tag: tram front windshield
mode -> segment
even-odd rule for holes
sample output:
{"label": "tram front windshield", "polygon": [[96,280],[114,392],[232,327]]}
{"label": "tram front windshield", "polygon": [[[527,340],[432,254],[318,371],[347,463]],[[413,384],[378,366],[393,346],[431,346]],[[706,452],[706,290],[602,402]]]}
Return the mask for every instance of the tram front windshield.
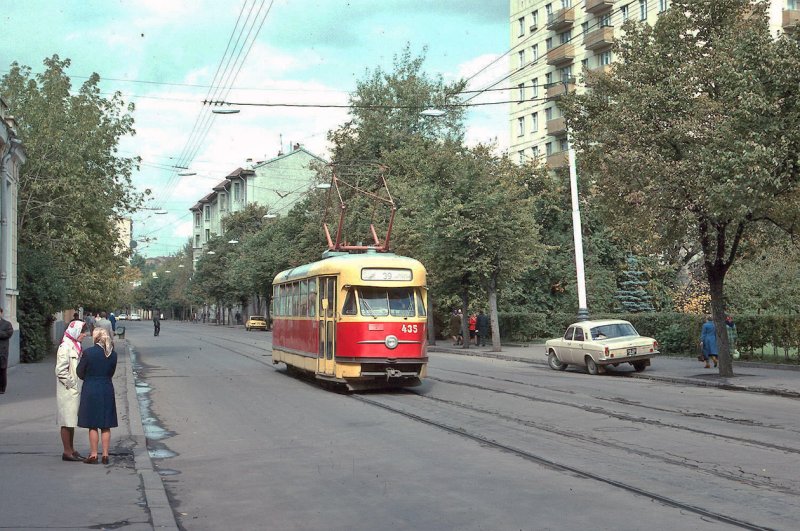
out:
{"label": "tram front windshield", "polygon": [[[406,317],[412,317],[416,315],[415,304],[415,290],[412,288],[395,288],[361,287],[359,290],[359,303],[361,315],[377,317],[383,316]],[[419,313],[423,314],[423,310],[421,308]]]}

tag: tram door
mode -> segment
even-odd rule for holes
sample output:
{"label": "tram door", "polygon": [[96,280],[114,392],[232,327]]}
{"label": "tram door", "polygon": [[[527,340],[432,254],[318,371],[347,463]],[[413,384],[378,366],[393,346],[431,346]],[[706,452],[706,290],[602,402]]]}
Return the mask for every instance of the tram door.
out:
{"label": "tram door", "polygon": [[336,326],[335,318],[337,305],[336,296],[337,292],[336,277],[319,277],[319,312],[318,310],[319,329],[318,373],[329,375],[334,375],[335,330]]}

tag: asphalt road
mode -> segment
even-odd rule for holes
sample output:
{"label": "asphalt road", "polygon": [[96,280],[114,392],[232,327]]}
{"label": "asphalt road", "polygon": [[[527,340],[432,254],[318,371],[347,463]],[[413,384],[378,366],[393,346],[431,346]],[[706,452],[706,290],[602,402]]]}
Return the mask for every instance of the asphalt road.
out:
{"label": "asphalt road", "polygon": [[609,376],[593,377],[576,372],[554,372],[545,366],[433,352],[426,383],[410,391],[349,394],[333,392],[287,374],[283,366],[270,363],[270,333],[163,321],[160,337],[153,337],[151,323],[127,323],[127,337],[135,354],[138,389],[150,452],[161,474],[179,525],[185,529],[365,530],[670,529],[795,529],[800,511],[800,425],[796,399]]}

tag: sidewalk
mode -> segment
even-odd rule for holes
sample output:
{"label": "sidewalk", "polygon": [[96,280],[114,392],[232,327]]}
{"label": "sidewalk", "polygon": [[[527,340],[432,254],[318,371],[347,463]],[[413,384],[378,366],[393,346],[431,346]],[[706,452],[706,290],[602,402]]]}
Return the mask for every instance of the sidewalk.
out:
{"label": "sidewalk", "polygon": [[[160,477],[153,468],[147,449],[139,411],[130,358],[126,342],[117,340],[118,364],[114,379],[119,427],[112,430],[109,466],[61,461],[62,448],[56,419],[54,355],[37,364],[21,364],[9,369],[7,392],[0,396],[0,498],[0,528],[9,529],[47,528],[70,529],[111,529],[124,527],[132,530],[177,529]],[[81,454],[88,455],[88,434],[86,429],[75,428],[75,447]]]}
{"label": "sidewalk", "polygon": [[[734,361],[734,377],[728,378],[720,377],[717,369],[704,369],[703,364],[692,358],[657,356],[651,360],[651,366],[641,373],[635,373],[630,365],[624,364],[613,370],[630,377],[671,382],[680,384],[721,388],[730,390],[771,394],[792,398],[800,398],[800,365],[779,365]],[[472,356],[487,357],[547,366],[545,344],[503,346],[501,352],[492,352],[490,347],[478,347],[472,346],[468,349],[454,346],[448,341],[442,340],[435,346],[429,346],[427,351]],[[567,370],[581,370],[575,367]]]}

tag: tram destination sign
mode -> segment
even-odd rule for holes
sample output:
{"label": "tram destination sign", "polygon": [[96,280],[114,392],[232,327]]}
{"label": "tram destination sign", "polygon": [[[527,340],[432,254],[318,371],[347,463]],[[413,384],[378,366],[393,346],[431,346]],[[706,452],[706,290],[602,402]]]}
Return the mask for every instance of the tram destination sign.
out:
{"label": "tram destination sign", "polygon": [[369,268],[362,268],[361,273],[361,279],[365,281],[408,281],[412,280],[412,271],[408,269]]}

